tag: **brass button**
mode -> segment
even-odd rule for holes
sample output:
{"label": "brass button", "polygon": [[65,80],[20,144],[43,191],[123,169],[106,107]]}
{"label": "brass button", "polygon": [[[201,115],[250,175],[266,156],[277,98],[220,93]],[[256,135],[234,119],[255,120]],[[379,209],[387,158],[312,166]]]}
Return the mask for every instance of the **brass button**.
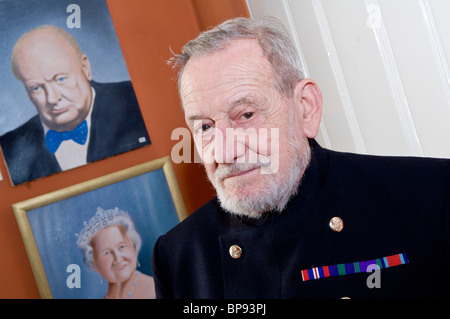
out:
{"label": "brass button", "polygon": [[230,256],[234,259],[238,259],[241,258],[242,254],[242,249],[237,245],[232,245],[231,247],[230,245],[229,252]]}
{"label": "brass button", "polygon": [[341,218],[337,217],[333,217],[330,221],[329,223],[329,227],[334,231],[337,232],[341,232],[344,226],[344,224]]}

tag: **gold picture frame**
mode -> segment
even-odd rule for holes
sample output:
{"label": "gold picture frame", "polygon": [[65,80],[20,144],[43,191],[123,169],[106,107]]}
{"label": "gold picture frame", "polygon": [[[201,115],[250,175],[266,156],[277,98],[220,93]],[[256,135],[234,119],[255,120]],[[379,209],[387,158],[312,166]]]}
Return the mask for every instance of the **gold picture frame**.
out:
{"label": "gold picture frame", "polygon": [[[143,260],[139,260],[142,268],[145,263],[145,270],[139,270],[151,274],[151,252],[156,239],[185,218],[187,214],[170,158],[167,156],[55,191],[33,198],[13,204],[13,209],[39,291],[41,298],[59,298],[63,299],[80,298],[101,298],[106,284],[98,285],[102,280],[98,273],[94,274],[82,263],[82,255],[76,244],[76,236],[88,219],[95,214],[95,207],[110,209],[119,205],[135,219],[136,228],[140,228],[143,245],[146,244],[146,253]],[[64,264],[80,266],[81,287],[69,287],[67,280],[70,275]],[[142,249],[139,255],[141,259]]]}

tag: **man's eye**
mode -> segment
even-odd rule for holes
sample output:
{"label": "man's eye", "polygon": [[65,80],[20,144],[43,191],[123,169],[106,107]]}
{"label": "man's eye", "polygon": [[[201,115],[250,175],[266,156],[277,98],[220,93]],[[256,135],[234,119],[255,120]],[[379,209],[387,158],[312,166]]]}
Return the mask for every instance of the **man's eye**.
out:
{"label": "man's eye", "polygon": [[201,127],[201,131],[204,132],[206,132],[209,128],[210,130],[211,126],[207,124],[203,124]]}
{"label": "man's eye", "polygon": [[63,83],[66,79],[66,77],[64,77],[60,76],[62,77],[57,77],[56,81],[59,83]]}
{"label": "man's eye", "polygon": [[244,113],[240,116],[244,119],[249,119],[253,117],[254,116],[254,112],[247,112],[245,113]]}
{"label": "man's eye", "polygon": [[40,86],[34,86],[30,88],[30,92],[37,93],[35,92],[39,92],[40,88]]}

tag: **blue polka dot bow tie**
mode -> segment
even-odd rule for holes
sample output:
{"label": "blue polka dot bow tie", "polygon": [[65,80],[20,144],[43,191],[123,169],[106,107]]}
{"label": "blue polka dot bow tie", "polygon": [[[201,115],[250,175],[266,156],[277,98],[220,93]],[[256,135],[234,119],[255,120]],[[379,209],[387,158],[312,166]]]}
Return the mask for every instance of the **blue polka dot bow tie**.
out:
{"label": "blue polka dot bow tie", "polygon": [[84,145],[87,139],[87,135],[88,131],[86,119],[74,129],[72,131],[58,132],[53,130],[49,130],[46,135],[46,144],[48,149],[51,153],[55,153],[63,141],[72,139],[72,140],[81,145]]}

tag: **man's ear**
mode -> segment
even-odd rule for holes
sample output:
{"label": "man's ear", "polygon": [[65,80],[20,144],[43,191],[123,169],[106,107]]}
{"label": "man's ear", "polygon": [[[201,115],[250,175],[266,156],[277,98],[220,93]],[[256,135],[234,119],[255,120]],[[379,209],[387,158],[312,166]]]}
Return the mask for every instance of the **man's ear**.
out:
{"label": "man's ear", "polygon": [[322,108],[323,101],[322,98],[322,94],[319,87],[313,79],[307,78],[298,82],[294,89],[294,99],[300,103],[299,105],[301,109],[300,111],[303,129],[305,134],[308,138],[315,138],[318,133],[321,120]]}
{"label": "man's ear", "polygon": [[87,56],[83,54],[83,55],[81,58],[81,60],[82,70],[86,77],[88,81],[90,81],[92,80],[91,67],[90,62]]}

